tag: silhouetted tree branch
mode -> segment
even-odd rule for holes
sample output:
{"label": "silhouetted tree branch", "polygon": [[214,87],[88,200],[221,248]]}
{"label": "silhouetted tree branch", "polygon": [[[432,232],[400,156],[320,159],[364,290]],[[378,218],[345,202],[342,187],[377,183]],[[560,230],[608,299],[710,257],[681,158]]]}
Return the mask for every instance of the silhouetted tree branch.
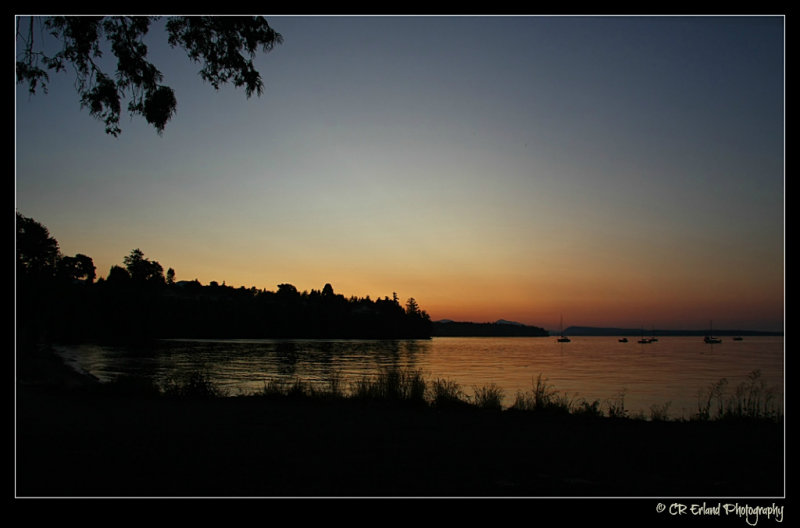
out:
{"label": "silhouetted tree branch", "polygon": [[[116,16],[104,17],[82,16],[55,16],[51,17],[30,17],[26,25],[21,17],[17,19],[17,83],[27,83],[31,95],[42,89],[46,94],[51,72],[62,72],[70,65],[76,76],[75,86],[82,107],[88,108],[91,115],[104,122],[107,133],[117,137],[121,132],[119,122],[123,98],[130,99],[127,108],[131,116],[140,115],[161,134],[178,107],[173,89],[162,83],[163,75],[148,59],[148,49],[143,40],[153,22],[161,17],[147,16]],[[229,82],[238,87],[244,87],[248,98],[253,94],[262,95],[264,82],[252,63],[258,51],[268,52],[283,41],[282,36],[271,28],[263,17],[219,16],[183,16],[169,18],[165,25],[170,47],[183,47],[191,61],[201,63],[200,76],[216,89]],[[116,59],[116,71],[112,74],[106,73],[97,62],[103,55],[105,44]],[[51,55],[46,54],[43,40],[45,35],[53,36],[61,45],[61,50]]]}

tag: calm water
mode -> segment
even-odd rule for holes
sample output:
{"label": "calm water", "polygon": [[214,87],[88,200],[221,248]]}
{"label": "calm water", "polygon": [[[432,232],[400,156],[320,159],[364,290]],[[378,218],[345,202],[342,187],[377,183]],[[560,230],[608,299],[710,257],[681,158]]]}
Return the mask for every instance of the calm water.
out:
{"label": "calm water", "polygon": [[651,406],[669,404],[669,417],[689,417],[697,411],[699,391],[724,378],[728,380],[729,394],[757,368],[768,387],[777,389],[782,402],[784,389],[784,341],[782,337],[746,337],[740,342],[725,337],[720,345],[703,344],[702,337],[664,337],[655,343],[640,345],[634,337],[627,343],[619,343],[616,337],[576,337],[569,343],[556,343],[554,338],[435,338],[431,340],[390,341],[326,340],[167,340],[145,348],[127,348],[92,345],[58,348],[61,355],[70,363],[93,374],[105,382],[124,374],[147,376],[159,383],[170,377],[200,370],[233,395],[257,392],[264,388],[264,381],[297,379],[321,385],[337,374],[347,388],[351,381],[374,375],[388,367],[421,370],[427,379],[441,378],[459,383],[466,395],[472,395],[474,388],[494,383],[504,390],[506,405],[511,405],[518,391],[530,391],[539,374],[560,393],[579,399],[604,402],[624,394],[624,406],[632,413],[643,412],[648,416]]}

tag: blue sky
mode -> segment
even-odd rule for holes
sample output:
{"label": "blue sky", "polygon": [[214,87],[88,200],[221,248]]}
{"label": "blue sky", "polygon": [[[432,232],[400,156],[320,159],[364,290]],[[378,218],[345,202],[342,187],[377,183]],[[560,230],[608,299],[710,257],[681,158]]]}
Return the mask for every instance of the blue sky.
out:
{"label": "blue sky", "polygon": [[773,329],[783,327],[784,223],[784,18],[775,17],[266,17],[285,42],[256,60],[265,82],[264,95],[247,99],[242,91],[205,85],[181,50],[170,50],[155,27],[148,39],[153,60],[177,94],[178,111],[161,136],[139,119],[122,118],[122,135],[113,139],[78,103],[69,73],[53,77],[48,95],[31,96],[17,87],[16,209],[46,225],[66,253],[91,255],[101,277],[136,246],[181,278],[273,289],[282,282],[319,290],[327,281],[345,295],[413,297],[436,318],[484,321],[505,318],[552,328],[564,313],[565,324],[626,325],[669,328],[738,327]]}

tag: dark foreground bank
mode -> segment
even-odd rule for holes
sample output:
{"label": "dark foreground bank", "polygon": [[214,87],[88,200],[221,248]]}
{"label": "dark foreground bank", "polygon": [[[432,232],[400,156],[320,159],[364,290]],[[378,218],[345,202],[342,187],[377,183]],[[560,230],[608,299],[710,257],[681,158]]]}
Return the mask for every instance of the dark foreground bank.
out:
{"label": "dark foreground bank", "polygon": [[17,391],[16,495],[20,497],[82,496],[351,497],[463,497],[653,497],[676,496],[731,497],[783,495],[783,425],[766,421],[658,422],[625,419],[539,416],[533,413],[462,408],[453,410],[365,401],[319,401],[306,398],[241,397],[197,399],[109,395],[97,390],[94,382],[66,369],[54,357],[42,356],[25,364]]}

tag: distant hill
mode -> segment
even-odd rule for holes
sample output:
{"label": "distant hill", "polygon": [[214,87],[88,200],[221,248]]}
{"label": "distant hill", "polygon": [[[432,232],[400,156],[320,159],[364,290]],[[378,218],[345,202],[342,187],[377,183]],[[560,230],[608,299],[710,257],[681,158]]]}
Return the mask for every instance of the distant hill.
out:
{"label": "distant hill", "polygon": [[[565,329],[564,334],[570,336],[638,336],[642,335],[642,329],[592,327],[572,326]],[[644,330],[644,336],[651,336],[654,334],[657,336],[703,336],[708,334],[708,330],[666,330],[657,329],[653,330]],[[783,336],[784,332],[771,332],[747,330],[715,330],[712,331],[714,336]]]}
{"label": "distant hill", "polygon": [[514,325],[519,326],[526,326],[523,324],[518,322],[505,320],[504,319],[500,319],[493,324],[496,324]]}
{"label": "distant hill", "polygon": [[546,337],[550,335],[548,331],[542,328],[509,321],[502,320],[492,323],[457,322],[449,320],[445,320],[437,321],[432,323],[432,335],[435,337]]}

